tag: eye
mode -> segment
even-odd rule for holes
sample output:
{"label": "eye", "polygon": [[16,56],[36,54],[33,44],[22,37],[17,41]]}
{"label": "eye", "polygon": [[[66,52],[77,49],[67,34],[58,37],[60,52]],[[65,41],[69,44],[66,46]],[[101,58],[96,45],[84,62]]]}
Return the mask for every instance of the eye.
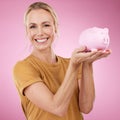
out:
{"label": "eye", "polygon": [[50,27],[50,24],[44,24],[44,27]]}
{"label": "eye", "polygon": [[29,27],[30,29],[37,28],[35,27],[37,26],[33,25]]}

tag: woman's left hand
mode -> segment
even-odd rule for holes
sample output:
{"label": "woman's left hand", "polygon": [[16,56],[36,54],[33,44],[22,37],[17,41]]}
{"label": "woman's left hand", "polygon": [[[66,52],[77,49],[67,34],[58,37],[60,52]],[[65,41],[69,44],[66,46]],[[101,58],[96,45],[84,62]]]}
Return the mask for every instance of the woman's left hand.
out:
{"label": "woman's left hand", "polygon": [[86,59],[85,62],[92,63],[95,61],[100,59],[106,57],[111,54],[111,50],[107,49],[109,50],[102,51],[104,50],[100,50],[96,51],[96,53]]}

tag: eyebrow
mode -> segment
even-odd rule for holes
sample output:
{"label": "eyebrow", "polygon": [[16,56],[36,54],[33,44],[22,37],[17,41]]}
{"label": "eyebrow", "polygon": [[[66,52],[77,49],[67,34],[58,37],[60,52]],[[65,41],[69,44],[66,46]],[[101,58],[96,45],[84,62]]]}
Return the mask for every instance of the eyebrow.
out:
{"label": "eyebrow", "polygon": [[35,25],[35,23],[30,23],[27,25]]}
{"label": "eyebrow", "polygon": [[[42,24],[49,23],[51,23],[49,21],[46,21],[42,22]],[[36,25],[36,23],[31,23],[28,25]]]}

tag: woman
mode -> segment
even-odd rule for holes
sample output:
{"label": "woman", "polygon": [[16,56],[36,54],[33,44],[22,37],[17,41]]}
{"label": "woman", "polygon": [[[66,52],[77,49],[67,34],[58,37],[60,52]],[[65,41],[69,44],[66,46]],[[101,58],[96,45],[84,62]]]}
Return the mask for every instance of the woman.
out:
{"label": "woman", "polygon": [[84,46],[74,50],[70,59],[67,59],[56,55],[52,49],[52,44],[57,34],[57,27],[58,23],[56,15],[54,11],[48,4],[41,2],[37,2],[30,5],[25,15],[25,24],[28,38],[29,38],[32,45],[33,49],[30,55],[23,60],[16,63],[14,67],[14,77],[15,83],[19,93],[21,100],[22,107],[27,120],[83,120],[82,113],[88,113],[92,110],[95,97],[95,93],[93,76],[92,63],[96,60],[108,56],[111,52],[108,50],[104,52],[100,51],[84,52],[88,49]]}

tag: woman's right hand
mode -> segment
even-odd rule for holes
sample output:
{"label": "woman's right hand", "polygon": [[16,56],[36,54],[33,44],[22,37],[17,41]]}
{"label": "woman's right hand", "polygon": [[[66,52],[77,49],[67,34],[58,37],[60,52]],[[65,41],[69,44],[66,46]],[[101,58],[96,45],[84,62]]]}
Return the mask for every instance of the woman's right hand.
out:
{"label": "woman's right hand", "polygon": [[70,64],[74,67],[76,68],[74,69],[79,68],[80,63],[85,61],[90,57],[92,57],[95,53],[96,55],[97,51],[89,51],[88,52],[87,47],[83,46],[82,47],[75,49],[72,54],[70,61]]}

